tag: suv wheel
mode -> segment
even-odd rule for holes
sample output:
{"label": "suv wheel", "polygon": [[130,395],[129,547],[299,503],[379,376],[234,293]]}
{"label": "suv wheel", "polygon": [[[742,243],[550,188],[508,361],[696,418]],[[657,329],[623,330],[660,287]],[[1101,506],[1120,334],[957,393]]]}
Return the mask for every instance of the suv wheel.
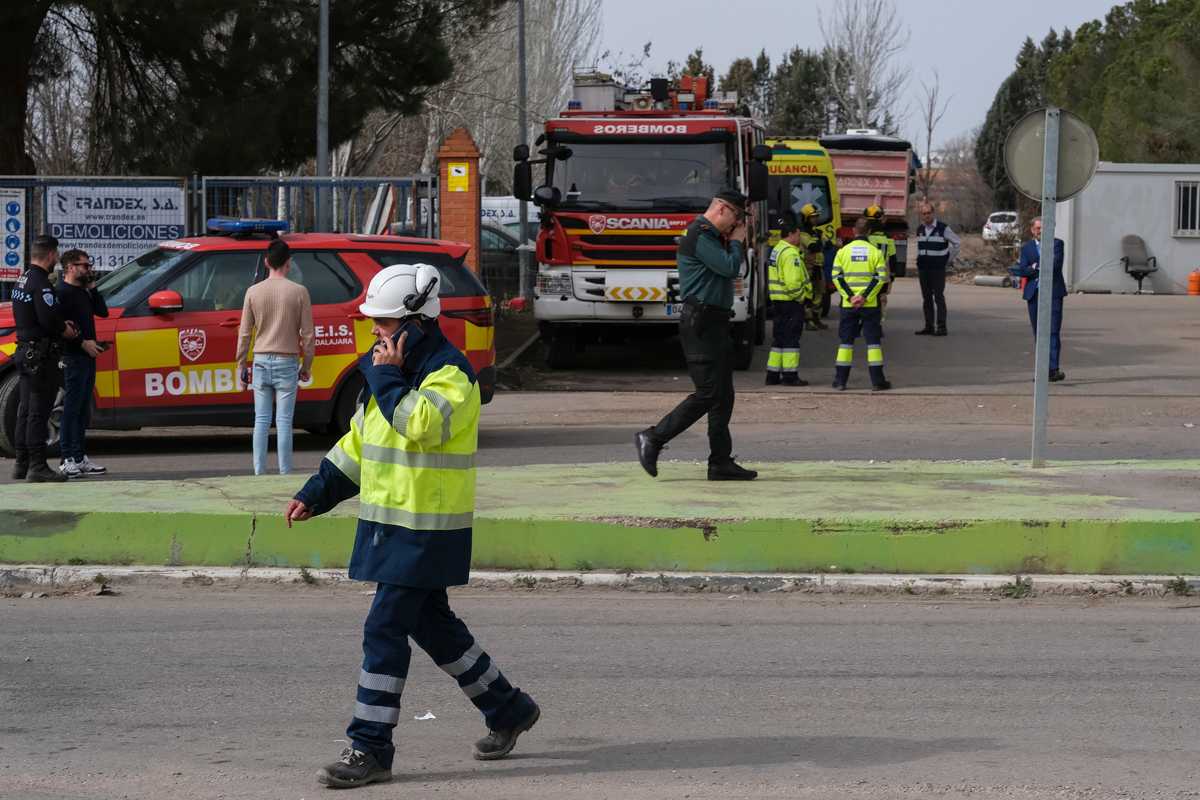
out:
{"label": "suv wheel", "polygon": [[15,431],[19,397],[18,388],[19,375],[17,370],[13,369],[0,380],[0,452],[9,457],[13,457],[15,453]]}

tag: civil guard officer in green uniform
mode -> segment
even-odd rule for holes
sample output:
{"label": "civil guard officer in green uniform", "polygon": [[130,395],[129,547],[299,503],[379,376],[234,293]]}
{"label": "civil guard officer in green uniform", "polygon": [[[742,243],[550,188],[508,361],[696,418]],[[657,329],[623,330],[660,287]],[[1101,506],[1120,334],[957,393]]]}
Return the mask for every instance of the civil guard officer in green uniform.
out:
{"label": "civil guard officer in green uniform", "polygon": [[399,719],[401,694],[409,671],[410,637],[450,676],[483,714],[489,733],[475,744],[474,757],[483,760],[503,758],[539,718],[540,709],[529,695],[512,686],[448,604],[447,587],[467,583],[469,575],[480,399],[476,376],[467,359],[439,330],[438,271],[431,265],[388,266],[373,278],[360,311],[372,319],[378,342],[357,364],[366,381],[350,429],[326,455],[318,469],[286,508],[287,525],[327,512],[344,500],[359,495],[359,515],[349,577],[378,584],[364,628],[363,657],[353,718],[346,732],[351,742],[339,760],[318,771],[318,782],[330,787],[349,788],[390,780],[394,751],[392,732]]}

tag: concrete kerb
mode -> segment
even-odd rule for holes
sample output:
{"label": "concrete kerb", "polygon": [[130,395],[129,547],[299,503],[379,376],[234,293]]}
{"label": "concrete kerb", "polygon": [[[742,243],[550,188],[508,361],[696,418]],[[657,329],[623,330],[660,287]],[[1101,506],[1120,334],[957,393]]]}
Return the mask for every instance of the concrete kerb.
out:
{"label": "concrete kerb", "polygon": [[[524,589],[612,589],[634,591],[693,593],[765,593],[788,592],[831,593],[891,593],[928,595],[1005,592],[1017,597],[1036,594],[1094,594],[1139,596],[1200,591],[1200,576],[1108,575],[869,575],[742,573],[661,573],[538,571],[518,572],[485,570],[472,572],[470,587]],[[200,585],[248,582],[330,584],[355,584],[344,570],[275,568],[226,568],[21,565],[0,567],[0,593],[34,587],[52,590],[69,590],[83,586],[140,584],[161,582]],[[369,592],[370,584],[360,584]]]}
{"label": "concrete kerb", "polygon": [[[474,549],[475,569],[591,573],[837,574],[966,575],[1060,574],[1151,575],[1200,574],[1200,512],[1194,489],[1200,462],[1086,462],[1039,471],[1008,463],[936,462],[771,464],[765,478],[752,484],[713,484],[693,479],[703,466],[673,463],[656,482],[626,464],[559,465],[480,470]],[[304,478],[286,477],[73,484],[69,487],[0,486],[0,563],[150,565],[215,568],[304,567],[315,570],[345,568],[353,542],[353,501],[327,515],[287,529],[279,512]],[[66,497],[78,511],[61,510]]]}

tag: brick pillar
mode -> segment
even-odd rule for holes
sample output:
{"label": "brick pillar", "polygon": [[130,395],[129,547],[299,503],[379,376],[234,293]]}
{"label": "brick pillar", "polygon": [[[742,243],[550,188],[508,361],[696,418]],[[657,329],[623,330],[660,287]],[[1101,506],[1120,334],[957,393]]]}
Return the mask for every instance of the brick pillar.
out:
{"label": "brick pillar", "polygon": [[440,238],[468,244],[471,248],[464,261],[478,274],[479,268],[481,201],[481,181],[479,173],[480,153],[468,130],[460,127],[454,130],[443,142],[437,153],[439,171]]}

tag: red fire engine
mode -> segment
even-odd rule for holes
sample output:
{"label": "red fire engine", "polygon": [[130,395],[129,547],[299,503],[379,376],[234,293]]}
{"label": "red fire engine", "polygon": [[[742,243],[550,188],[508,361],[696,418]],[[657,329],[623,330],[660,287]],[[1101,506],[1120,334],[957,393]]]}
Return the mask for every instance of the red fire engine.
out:
{"label": "red fire engine", "polygon": [[[574,96],[563,116],[548,120],[535,145],[542,158],[531,160],[528,146],[515,149],[514,194],[541,207],[534,314],[549,345],[549,366],[568,367],[581,349],[593,341],[673,333],[681,307],[675,241],[718,191],[731,187],[748,194],[756,211],[755,228],[742,273],[735,281],[734,330],[737,368],[748,369],[755,345],[763,342],[765,323],[766,220],[763,211],[767,179],[765,161],[770,159],[762,125],[737,108],[737,98],[730,93],[711,95],[705,78],[682,77],[675,85],[665,79],[654,79],[644,88],[628,89],[602,74],[577,75]],[[545,165],[544,184],[533,188],[533,164]]]}

